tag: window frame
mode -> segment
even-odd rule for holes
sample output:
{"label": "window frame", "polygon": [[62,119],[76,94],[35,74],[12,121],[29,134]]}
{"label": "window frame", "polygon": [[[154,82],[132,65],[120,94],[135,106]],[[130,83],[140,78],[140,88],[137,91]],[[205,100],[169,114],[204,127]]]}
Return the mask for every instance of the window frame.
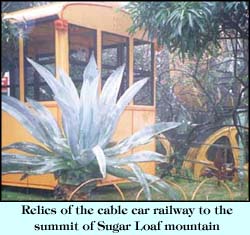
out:
{"label": "window frame", "polygon": [[[124,38],[126,42],[121,44],[124,44],[126,48],[127,47],[126,51],[127,59],[125,68],[124,72],[126,72],[126,78],[125,76],[126,84],[126,89],[119,90],[119,94],[118,97],[123,94],[130,86],[129,78],[130,64],[130,43],[129,36],[125,36],[123,35],[110,32],[101,30],[101,35],[101,73],[102,75],[103,66],[103,45],[104,39],[103,35],[105,34],[117,37]],[[122,61],[122,54],[120,58],[119,55],[119,50],[122,51],[120,47],[119,49],[117,45],[117,64],[114,66],[117,68],[123,64],[124,64],[124,61]],[[111,46],[107,46],[104,49],[109,48],[114,48],[112,45]],[[103,87],[102,82],[103,76],[101,79],[101,88]],[[121,95],[120,93],[120,92],[124,92]],[[107,66],[109,65],[104,65]],[[113,69],[112,67],[111,69]],[[121,85],[122,87],[122,84]]]}
{"label": "window frame", "polygon": [[[87,27],[78,25],[77,24],[69,23],[68,24],[68,57],[69,75],[70,77],[71,67],[70,69],[71,65],[70,54],[71,53],[70,46],[71,41],[70,38],[71,38],[70,33],[70,28],[71,26],[80,28],[93,31],[94,33],[94,46],[93,48],[95,57],[97,60],[97,29]],[[74,84],[76,85],[75,82],[78,83],[82,83],[82,76],[74,80],[72,77],[71,77]],[[75,61],[75,63],[79,63],[79,65],[85,65],[86,66],[88,62],[85,64],[85,62]],[[81,63],[83,64],[80,64]]]}
{"label": "window frame", "polygon": [[[149,44],[150,44],[150,63],[151,67],[149,83],[151,87],[152,91],[150,95],[151,96],[151,100],[150,104],[136,104],[135,101],[135,97],[133,100],[133,104],[134,106],[143,107],[141,106],[148,107],[155,107],[155,92],[156,94],[155,87],[155,55],[154,42],[144,40],[136,38],[133,38],[133,59],[133,84],[136,82],[134,74],[135,74],[135,46],[137,46],[135,42],[138,41],[144,42],[140,45]],[[140,92],[139,90],[138,94]]]}
{"label": "window frame", "polygon": [[[34,87],[34,96],[31,98],[39,102],[52,102],[55,100],[52,98],[48,100],[40,100],[40,96],[39,89],[43,85],[48,84],[45,81],[41,82],[39,78],[38,78],[34,75],[34,79],[33,84],[28,84],[27,79],[28,73],[27,69],[31,67],[33,68],[25,58],[28,54],[29,40],[24,38],[23,44],[24,46],[23,50],[24,60],[24,64],[23,62],[24,68],[23,67],[24,73],[24,101],[27,102],[27,93],[29,85]],[[48,53],[44,53],[36,54],[34,60],[39,63],[43,65],[43,63],[39,62],[39,57],[48,55],[54,55],[54,58],[55,70],[53,74],[56,78],[56,72],[57,74],[56,67],[56,37],[55,35],[56,29],[53,21],[49,20],[45,20],[41,21],[35,21],[33,25],[27,27],[39,27],[39,26],[47,23],[48,24],[52,23],[51,24],[53,27],[53,32],[54,52]],[[34,70],[34,74],[38,72]],[[36,82],[34,81],[38,81],[38,85]]]}

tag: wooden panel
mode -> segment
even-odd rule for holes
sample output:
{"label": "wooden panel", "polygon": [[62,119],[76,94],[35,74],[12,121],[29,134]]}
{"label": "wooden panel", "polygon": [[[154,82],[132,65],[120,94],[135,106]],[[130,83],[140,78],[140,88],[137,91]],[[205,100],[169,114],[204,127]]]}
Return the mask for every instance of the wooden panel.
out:
{"label": "wooden panel", "polygon": [[[66,6],[62,12],[62,18],[66,19],[70,23],[95,29],[100,29],[104,31],[110,32],[127,36],[128,34],[127,30],[131,25],[132,22],[129,15],[123,11],[117,12],[117,8],[106,7],[93,5],[79,5],[74,4]],[[136,32],[135,37],[142,38],[143,32],[141,31],[137,33]]]}
{"label": "wooden panel", "polygon": [[[132,109],[132,107],[131,107],[125,111],[119,123],[118,128],[115,134],[114,139],[115,140],[119,140],[123,139],[123,137],[129,136],[133,133],[142,129],[146,126],[155,123],[155,114],[154,110],[149,111]],[[155,163],[153,162],[151,163],[141,163],[140,165],[143,170],[147,173],[155,175]],[[133,152],[136,152],[146,150],[155,151],[155,141],[153,141],[148,144],[133,149]],[[126,181],[112,176],[108,176],[102,183],[102,185],[107,184],[111,181],[117,183],[128,182]],[[124,155],[128,155],[128,152],[127,154]],[[131,110],[130,112],[128,111]]]}
{"label": "wooden panel", "polygon": [[[62,69],[68,74],[69,72],[69,63],[68,58],[69,54],[68,41],[68,32],[67,30],[63,30],[55,29],[55,49],[56,65],[57,69],[58,67]],[[58,74],[56,74],[56,75],[58,79]]]}
{"label": "wooden panel", "polygon": [[[155,113],[151,111],[134,111],[133,114],[133,132],[139,131],[140,130],[144,128],[144,127],[155,123]],[[153,162],[151,163],[144,163],[140,164],[140,165],[144,171],[150,174],[155,174],[155,163]],[[155,151],[155,141],[153,141],[145,145],[141,146],[134,149],[133,151],[136,152],[146,150]]]}
{"label": "wooden panel", "polygon": [[29,176],[27,179],[27,184],[29,188],[33,188],[48,189],[52,189],[52,190],[57,186],[58,182],[55,178],[54,175],[55,174],[43,174],[45,175],[41,175]]}
{"label": "wooden panel", "polygon": [[[48,5],[21,10],[15,12],[9,13],[5,16],[6,20],[8,18],[12,22],[19,22],[23,23],[23,18],[27,21],[50,17],[53,16],[58,15],[60,19],[65,19],[74,22],[78,23],[80,25],[84,25],[95,28],[100,28],[104,27],[104,30],[112,29],[114,32],[128,34],[126,30],[128,29],[132,22],[128,13],[123,10],[117,9],[122,6],[119,2],[67,2],[59,2]],[[134,35],[138,38],[142,38],[143,30],[142,30]]]}
{"label": "wooden panel", "polygon": [[25,180],[20,180],[23,175],[24,174],[5,174],[7,175],[2,175],[2,185],[13,186],[23,187],[27,187],[27,178],[23,179]]}
{"label": "wooden panel", "polygon": [[[39,142],[29,134],[29,132],[23,127],[12,117],[5,112],[2,112],[2,147],[18,141],[27,141],[37,143],[39,144]],[[57,181],[55,179],[53,174],[42,175],[36,176],[30,176],[24,179],[25,180],[20,180],[22,174],[8,174],[2,176],[2,185],[16,186],[21,187],[38,188],[49,189],[53,189],[57,185]],[[52,112],[53,116],[57,119],[57,106],[47,108]],[[49,107],[49,101],[48,104]]]}
{"label": "wooden panel", "polygon": [[38,143],[26,130],[26,129],[19,124],[15,119],[6,113],[4,112],[2,112],[2,146],[4,146],[10,144],[14,142],[21,141],[30,141]]}
{"label": "wooden panel", "polygon": [[[120,119],[115,133],[113,137],[113,141],[116,142],[118,142],[132,134],[132,111],[130,110],[125,110]],[[117,183],[125,182],[124,180],[114,176],[110,175],[108,175],[105,180],[104,179],[101,183],[101,185],[106,185],[110,184],[111,181]],[[131,151],[121,156],[122,157],[126,155],[131,154]]]}
{"label": "wooden panel", "polygon": [[[126,137],[130,136],[134,132],[139,130],[143,128],[147,125],[154,123],[155,113],[154,115],[154,110],[150,110],[134,109],[134,111],[132,107],[128,107],[122,115],[120,120],[116,131],[113,137],[113,141],[119,141]],[[2,146],[4,146],[17,141],[28,141],[37,142],[16,120],[4,112],[2,115]],[[52,174],[43,175],[39,176],[29,176],[24,180],[20,181],[21,174],[10,175],[4,175],[2,178],[2,184],[5,185],[34,188],[53,189],[57,184],[57,182]],[[146,173],[155,174],[155,163],[142,163],[141,166]],[[58,110],[54,103],[50,102],[41,102],[47,106],[54,116],[58,119]],[[111,181],[115,183],[120,183],[125,181],[113,176],[109,176],[100,184],[110,184]],[[155,147],[154,141],[146,145],[137,148],[133,151],[150,150],[154,151]]]}
{"label": "wooden panel", "polygon": [[119,141],[126,137],[130,136],[132,133],[132,111],[130,110],[124,110],[126,111],[122,114],[118,124],[117,129],[113,137],[113,140],[118,142]]}
{"label": "wooden panel", "polygon": [[[73,3],[63,9],[59,17],[66,20],[70,23],[98,30],[97,31],[97,63],[100,72],[101,70],[101,31],[109,32],[125,36],[129,36],[127,30],[131,24],[131,20],[129,15],[123,11],[117,12],[117,9],[112,7],[105,7],[87,3],[83,4]],[[145,106],[129,106],[122,116],[118,125],[118,129],[114,135],[114,141],[119,141],[125,137],[129,136],[136,131],[143,128],[145,125],[154,123],[155,119],[155,107]],[[2,146],[18,141],[29,141],[36,142],[36,140],[20,125],[11,117],[5,113],[2,114]],[[53,188],[56,184],[56,182],[53,175],[32,176],[20,182],[20,175],[5,175],[2,179],[2,183],[7,185],[33,187],[38,188]],[[67,73],[69,69],[68,66],[68,34],[67,30],[60,30],[56,29],[55,34],[56,66],[63,68]],[[129,78],[129,84],[132,85],[133,81],[133,39],[135,38],[142,39],[143,32],[141,31],[129,38],[130,42],[129,61],[130,65]],[[19,42],[20,62],[20,82],[21,86],[20,91],[20,97],[24,102],[23,47],[23,42],[21,38]],[[55,105],[55,102],[41,102],[48,107],[61,125],[60,112]],[[155,147],[153,142],[143,147],[136,148],[135,151],[147,149],[148,150],[154,150]],[[144,168],[147,172],[154,173],[154,164],[142,164]],[[39,32],[40,37],[44,37],[47,30]],[[41,39],[44,43],[44,38]]]}
{"label": "wooden panel", "polygon": [[58,184],[53,174],[47,174],[43,175],[31,176],[28,177],[23,180],[20,180],[22,176],[22,174],[8,174],[2,176],[2,185],[12,186],[19,187],[26,187],[31,188],[44,189],[53,190],[56,186]]}

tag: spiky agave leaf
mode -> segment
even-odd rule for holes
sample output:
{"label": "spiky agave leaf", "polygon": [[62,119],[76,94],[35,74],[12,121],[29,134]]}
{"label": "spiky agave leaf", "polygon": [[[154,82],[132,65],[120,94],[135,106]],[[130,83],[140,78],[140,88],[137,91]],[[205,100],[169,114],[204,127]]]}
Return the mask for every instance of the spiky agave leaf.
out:
{"label": "spiky agave leaf", "polygon": [[39,103],[31,99],[27,98],[27,103],[31,108],[30,110],[41,125],[45,131],[48,144],[49,144],[51,150],[58,153],[59,154],[63,154],[63,148],[67,148],[66,144],[66,140],[63,135],[55,119],[46,107],[45,107]]}
{"label": "spiky agave leaf", "polygon": [[96,145],[98,146],[95,146],[92,150],[96,157],[99,167],[101,173],[104,179],[106,176],[106,158],[103,151],[100,147],[101,146]]}
{"label": "spiky agave leaf", "polygon": [[146,176],[139,166],[133,163],[129,163],[128,165],[132,170],[139,182],[143,188],[143,189],[145,193],[145,197],[146,195],[147,200],[151,200],[152,198],[151,193],[148,182],[146,178]]}
{"label": "spiky agave leaf", "polygon": [[44,120],[41,122],[45,125],[44,126],[48,132],[52,131],[54,133],[50,133],[50,136],[58,138],[58,139],[63,138],[63,136],[61,130],[58,125],[58,124],[55,119],[52,115],[50,111],[44,106],[42,105],[38,102],[32,99],[28,98],[27,99],[28,103],[32,108],[33,106],[33,110],[37,113],[36,118],[40,118]]}
{"label": "spiky agave leaf", "polygon": [[50,151],[49,151],[43,147],[39,145],[33,143],[27,142],[17,142],[12,144],[11,144],[2,148],[2,151],[10,150],[12,149],[16,149],[24,152],[29,154],[40,155],[44,156],[55,155],[55,153]]}
{"label": "spiky agave leaf", "polygon": [[72,169],[76,167],[74,161],[67,161],[64,159],[59,157],[45,156],[36,155],[36,157],[34,157],[18,154],[6,153],[2,153],[2,173],[4,174],[15,173],[24,173],[30,175],[44,174],[51,173],[61,170],[70,169]]}
{"label": "spiky agave leaf", "polygon": [[78,117],[80,107],[79,106],[79,98],[75,95],[68,95],[72,93],[70,89],[72,85],[68,86],[64,86],[68,83],[64,81],[68,78],[61,78],[60,80],[56,79],[52,73],[47,69],[43,66],[39,64],[28,58],[27,59],[46,82],[49,86],[54,94],[54,98],[56,101],[62,112],[63,126],[64,132],[67,138],[68,143],[72,152],[72,158],[76,159],[75,158],[79,155],[80,149],[78,142],[79,134],[77,130],[79,130],[79,115]]}
{"label": "spiky agave leaf", "polygon": [[93,130],[96,130],[97,127],[94,118],[98,118],[99,114],[98,91],[99,73],[97,69],[97,65],[94,58],[94,54],[92,54],[89,62],[85,69],[83,76],[83,82],[80,95],[80,111],[79,115],[80,121],[79,125],[80,127],[80,133],[79,140],[81,149],[86,149],[94,147],[97,143],[90,142],[93,138]]}
{"label": "spiky agave leaf", "polygon": [[116,104],[119,91],[123,75],[124,69],[125,69],[125,65],[118,67],[109,77],[105,83],[102,89],[100,97],[100,105],[106,105],[111,106]]}
{"label": "spiky agave leaf", "polygon": [[37,119],[35,114],[30,111],[23,103],[16,99],[12,97],[8,96],[2,96],[2,110],[6,112],[12,116],[17,120],[28,130],[31,135],[43,144],[50,147],[52,146],[52,143],[48,141],[48,135],[47,131],[44,127],[40,120]]}
{"label": "spiky agave leaf", "polygon": [[76,108],[76,112],[78,113],[79,112],[80,104],[80,100],[79,95],[77,91],[77,89],[72,80],[62,69],[58,68],[59,76],[61,83],[68,92],[68,94],[71,98],[69,99],[71,100],[75,103],[73,103]]}
{"label": "spiky agave leaf", "polygon": [[111,111],[107,113],[107,116],[103,125],[103,130],[100,135],[99,138],[98,144],[103,147],[105,147],[108,143],[112,137],[117,126],[120,117],[126,107],[131,101],[141,88],[145,85],[148,80],[147,78],[139,81],[135,83],[129,88],[125,91],[125,92],[120,98],[117,103],[112,109]]}
{"label": "spiky agave leaf", "polygon": [[75,113],[70,104],[64,101],[59,98],[56,98],[58,104],[62,113],[63,128],[65,135],[66,135],[68,144],[71,150],[73,160],[74,158],[75,160],[78,155],[79,157],[80,152],[80,148],[78,140],[79,140],[79,136],[78,132],[79,128],[79,118],[77,114]]}
{"label": "spiky agave leaf", "polygon": [[[11,115],[25,127],[31,135],[49,149],[60,154],[64,153],[64,149],[69,149],[66,145],[66,140],[62,134],[59,128],[55,122],[57,121],[51,121],[55,118],[45,115],[50,111],[47,111],[45,107],[41,108],[41,105],[36,102],[29,99],[29,104],[32,108],[27,107],[27,106],[18,100],[12,97],[6,96],[2,96],[2,109]],[[50,122],[50,124],[47,123]]]}
{"label": "spiky agave leaf", "polygon": [[135,133],[131,136],[123,140],[113,147],[106,149],[105,150],[105,155],[108,156],[120,154],[122,154],[137,146],[146,144],[147,143],[155,136],[158,134],[171,129],[178,127],[181,123],[173,122],[162,122],[160,123],[159,123],[148,126],[141,130]]}
{"label": "spiky agave leaf", "polygon": [[[180,196],[178,192],[177,194],[177,191],[167,183],[159,178],[159,177],[144,173],[144,175],[148,182],[148,184],[152,184],[152,183],[154,184],[149,186],[158,191],[168,195],[170,199],[175,200],[180,200]],[[123,178],[140,183],[141,182],[138,182],[137,178],[134,173],[126,169],[120,167],[108,166],[107,168],[107,172],[112,175],[116,176],[120,178]]]}
{"label": "spiky agave leaf", "polygon": [[[46,108],[37,102],[30,99],[28,100],[29,108],[16,99],[9,97],[3,99],[3,109],[16,118],[19,122],[25,126],[34,137],[42,143],[45,147],[30,143],[19,142],[6,147],[4,150],[13,149],[21,150],[29,155],[12,154],[8,153],[3,154],[3,163],[4,172],[32,174],[41,174],[54,172],[58,174],[60,171],[68,183],[71,177],[75,178],[80,177],[80,181],[88,179],[87,177],[106,176],[106,171],[119,177],[120,176],[140,182],[143,187],[148,199],[151,198],[149,189],[149,185],[160,191],[167,189],[168,185],[163,182],[150,185],[156,178],[142,172],[135,163],[153,161],[164,161],[162,155],[153,152],[147,151],[132,154],[126,158],[117,158],[116,156],[126,152],[132,148],[146,143],[151,140],[153,136],[161,132],[177,127],[180,123],[161,123],[147,127],[122,141],[116,146],[110,148],[106,148],[112,137],[120,117],[125,108],[138,92],[146,83],[148,79],[141,80],[132,85],[117,101],[118,94],[122,78],[122,74],[124,70],[124,66],[120,67],[109,77],[104,86],[100,97],[98,97],[98,87],[99,75],[93,53],[84,72],[82,90],[81,88],[80,98],[70,77],[63,72],[59,70],[59,75],[60,79],[58,80],[44,67],[29,59],[28,60],[45,80],[53,92],[55,101],[57,102],[62,114],[63,130],[60,129],[53,117]],[[130,164],[132,171],[128,171],[118,167]]]}
{"label": "spiky agave leaf", "polygon": [[117,113],[113,113],[114,109],[116,109],[116,104],[120,86],[121,85],[122,77],[124,71],[125,65],[119,67],[109,76],[102,89],[101,96],[100,94],[99,104],[101,108],[98,119],[98,125],[96,130],[98,130],[97,137],[97,141],[100,146],[104,147],[103,140],[104,135],[105,137],[105,133],[107,130],[107,126],[111,124],[110,123]]}
{"label": "spiky agave leaf", "polygon": [[116,165],[114,166],[126,165],[131,163],[150,162],[154,161],[157,162],[165,162],[165,156],[161,154],[151,151],[139,151],[141,152],[137,152],[122,158],[112,157],[108,157],[106,161],[107,161],[107,165],[112,166]]}
{"label": "spiky agave leaf", "polygon": [[[147,200],[152,200],[151,193],[149,188],[149,184],[144,173],[139,166],[134,163],[145,162],[155,161],[158,162],[165,162],[164,155],[150,151],[140,151],[142,152],[138,152],[126,157],[117,159],[116,157],[111,157],[107,158],[107,162],[108,166],[112,166],[127,165],[132,169],[136,177],[143,188],[146,196]],[[128,177],[128,179],[135,181],[133,177]]]}

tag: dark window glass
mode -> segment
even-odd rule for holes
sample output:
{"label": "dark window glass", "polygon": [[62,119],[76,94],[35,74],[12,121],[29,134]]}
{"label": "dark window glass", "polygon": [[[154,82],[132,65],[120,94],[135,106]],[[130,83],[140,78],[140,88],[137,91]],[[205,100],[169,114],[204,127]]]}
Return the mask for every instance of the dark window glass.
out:
{"label": "dark window glass", "polygon": [[153,44],[151,43],[140,40],[134,40],[134,82],[138,81],[145,78],[149,78],[148,82],[143,87],[134,98],[134,104],[137,105],[153,105],[154,103],[154,90],[153,75],[154,57]]}
{"label": "dark window glass", "polygon": [[[35,27],[30,27],[26,30],[25,45],[25,57],[28,57],[34,60],[40,64],[44,66],[49,70],[55,75],[55,37],[54,26],[52,22],[47,23],[43,23],[33,26]],[[53,94],[51,90],[47,84],[44,80],[25,59],[25,97],[31,98],[40,101],[46,101],[53,100]]]}
{"label": "dark window glass", "polygon": [[93,52],[94,52],[96,56],[96,31],[91,29],[70,24],[69,27],[69,74],[77,88],[79,92],[80,90],[83,79],[82,75],[92,53]]}
{"label": "dark window glass", "polygon": [[127,37],[122,36],[104,32],[102,34],[102,87],[109,76],[116,68],[124,64],[126,65],[125,68],[123,76],[121,85],[118,96],[119,97],[123,94],[128,87],[129,86],[128,63],[128,47],[129,41]]}

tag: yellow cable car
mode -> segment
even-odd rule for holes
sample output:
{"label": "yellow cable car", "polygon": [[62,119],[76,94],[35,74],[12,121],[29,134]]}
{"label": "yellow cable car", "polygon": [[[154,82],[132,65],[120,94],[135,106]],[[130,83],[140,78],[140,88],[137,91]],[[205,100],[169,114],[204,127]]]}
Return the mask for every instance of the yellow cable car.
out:
{"label": "yellow cable car", "polygon": [[[61,2],[23,10],[8,14],[4,16],[19,27],[19,61],[10,73],[9,94],[25,102],[27,97],[37,100],[47,107],[60,124],[60,112],[51,94],[50,89],[44,81],[26,61],[27,56],[47,67],[57,78],[57,68],[62,68],[71,76],[76,86],[81,85],[82,74],[91,53],[95,52],[98,68],[101,73],[100,90],[111,72],[120,65],[125,63],[126,67],[120,91],[120,95],[135,82],[146,77],[150,77],[149,81],[126,109],[121,118],[116,132],[114,136],[114,141],[118,141],[144,127],[155,122],[155,82],[156,72],[154,54],[155,42],[148,41],[142,38],[143,31],[137,32],[134,36],[129,35],[127,31],[132,22],[128,13],[123,10],[117,10],[118,3],[112,2]],[[21,174],[9,174],[2,177],[2,185],[49,189],[54,189],[57,184],[56,178],[52,174],[37,176],[30,176],[20,181]],[[2,147],[18,141],[37,141],[13,118],[3,111],[2,116]],[[155,163],[146,163],[141,165],[145,172],[155,174]],[[155,150],[155,142],[139,148],[146,150]],[[118,182],[120,179],[108,177],[106,182]],[[139,151],[138,147],[132,151]]]}

